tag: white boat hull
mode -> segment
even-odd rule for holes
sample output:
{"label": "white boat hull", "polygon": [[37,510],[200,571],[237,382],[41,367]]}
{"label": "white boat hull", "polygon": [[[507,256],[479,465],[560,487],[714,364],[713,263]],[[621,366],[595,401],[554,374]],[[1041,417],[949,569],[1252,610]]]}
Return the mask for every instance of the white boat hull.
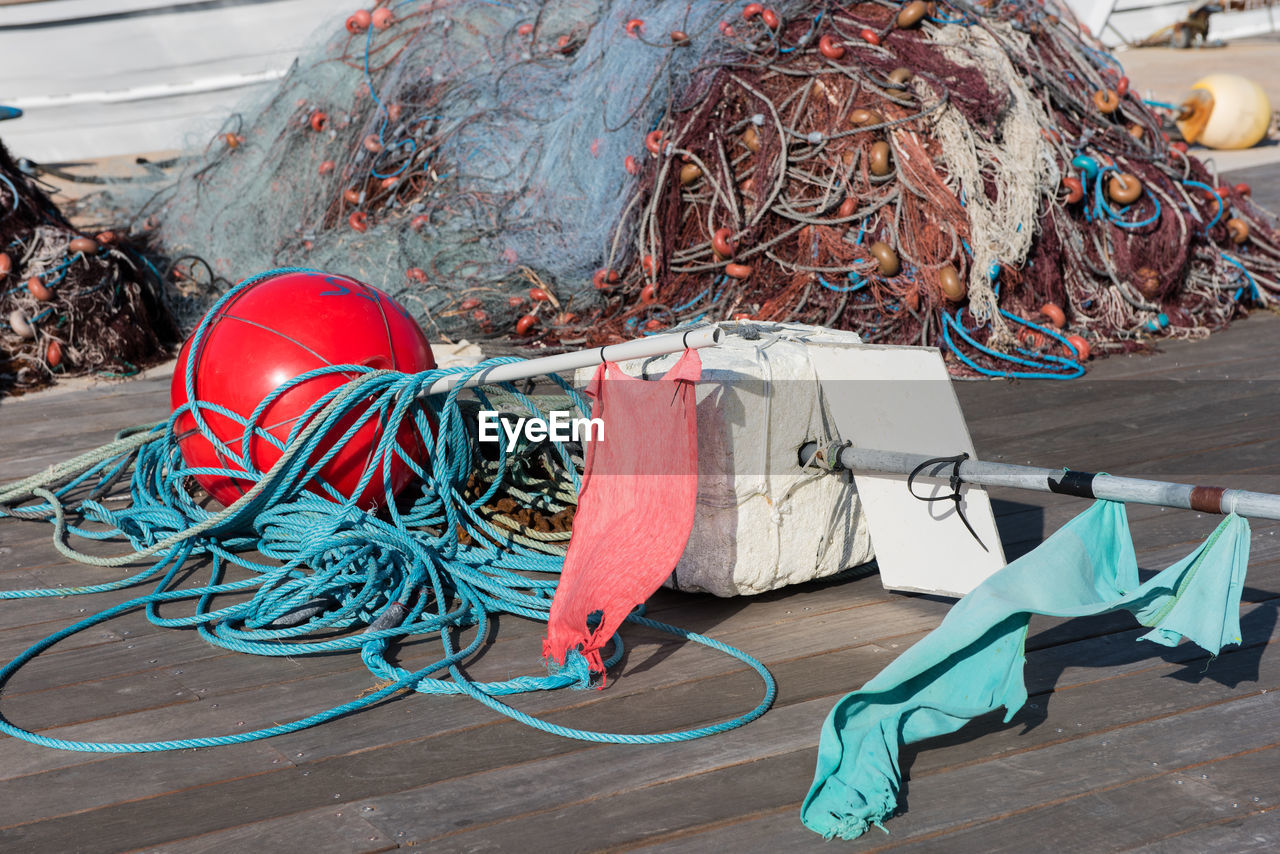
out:
{"label": "white boat hull", "polygon": [[[1188,0],[1064,0],[1078,19],[1107,46],[1111,47],[1142,42],[1157,32],[1187,18],[1192,5]],[[1234,3],[1219,1],[1227,10],[1210,16],[1209,39],[1214,40],[1231,40],[1280,32],[1280,5],[1266,0],[1238,0]]]}
{"label": "white boat hull", "polygon": [[274,83],[310,43],[319,24],[340,26],[343,15],[358,4],[353,0],[48,0],[0,7],[0,103],[23,109],[25,116],[0,124],[0,137],[15,154],[46,163],[179,148],[206,141],[242,101]]}

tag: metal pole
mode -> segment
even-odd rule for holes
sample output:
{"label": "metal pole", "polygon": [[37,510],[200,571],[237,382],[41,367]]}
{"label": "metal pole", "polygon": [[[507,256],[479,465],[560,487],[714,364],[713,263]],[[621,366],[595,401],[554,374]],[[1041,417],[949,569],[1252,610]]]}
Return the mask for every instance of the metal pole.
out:
{"label": "metal pole", "polygon": [[664,355],[690,349],[699,349],[718,344],[724,335],[719,327],[714,325],[700,327],[683,332],[655,335],[607,346],[493,366],[464,378],[460,375],[442,377],[425,390],[421,396],[436,394],[449,391],[461,382],[464,387],[512,381],[595,366],[607,361],[618,361]]}
{"label": "metal pole", "polygon": [[[1198,486],[1069,470],[1034,467],[967,459],[956,464],[948,461],[927,466],[920,474],[931,477],[950,477],[954,469],[962,482],[985,486],[1001,486],[1082,497],[1194,510],[1214,514],[1236,513],[1244,517],[1280,520],[1280,495],[1208,486]],[[833,470],[846,469],[853,472],[907,474],[936,457],[926,455],[843,447],[820,450],[816,443],[808,442],[799,450],[800,465],[812,460]],[[838,456],[834,462],[828,458],[833,451]]]}

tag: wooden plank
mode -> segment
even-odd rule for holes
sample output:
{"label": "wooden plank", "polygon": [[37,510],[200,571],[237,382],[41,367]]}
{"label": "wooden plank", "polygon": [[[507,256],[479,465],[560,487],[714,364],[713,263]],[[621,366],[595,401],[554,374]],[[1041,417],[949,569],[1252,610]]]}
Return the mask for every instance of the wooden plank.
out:
{"label": "wooden plank", "polygon": [[824,713],[825,699],[780,708],[750,727],[693,742],[638,748],[620,745],[600,746],[525,764],[461,777],[368,800],[361,807],[369,822],[404,845],[427,845],[434,851],[452,834],[484,835],[483,829],[492,823],[541,812],[551,799],[580,798],[582,803],[641,790],[667,781],[720,769],[739,768],[766,757],[784,755],[808,746],[814,739],[811,722]]}
{"label": "wooden plank", "polygon": [[120,714],[157,709],[168,709],[181,716],[181,706],[198,701],[200,697],[163,672],[147,672],[85,681],[71,686],[21,694],[5,693],[3,708],[6,719],[32,729],[44,729],[115,717]]}
{"label": "wooden plank", "polygon": [[1280,810],[1272,809],[1252,811],[1253,804],[1249,804],[1250,813],[1241,817],[1234,817],[1217,824],[1207,825],[1173,836],[1169,836],[1139,847],[1129,849],[1135,854],[1246,854],[1250,852],[1273,852],[1280,846]]}
{"label": "wooden plank", "polygon": [[[608,797],[588,800],[559,809],[523,815],[501,823],[431,841],[432,852],[511,851],[518,839],[537,840],[549,850],[590,851],[619,848],[664,833],[719,820],[727,821],[777,807],[780,800],[794,797],[796,782],[812,776],[817,748],[807,748],[741,765],[675,779],[664,783]],[[790,839],[787,845],[774,848],[746,839],[740,846],[720,847],[717,851],[789,851],[830,850],[830,844],[807,830],[808,838]],[[791,820],[799,826],[798,814],[793,809]],[[626,774],[625,766],[616,773]]]}
{"label": "wooden plank", "polygon": [[1280,213],[1280,165],[1272,163],[1228,172],[1223,177],[1224,183],[1238,183],[1242,182],[1250,184],[1253,192],[1253,201],[1268,210]]}
{"label": "wooden plank", "polygon": [[[900,846],[915,853],[962,854],[966,852],[1026,852],[1029,840],[1043,838],[1055,828],[1071,828],[1071,847],[1076,850],[1099,852],[1128,850],[1145,842],[1185,830],[1200,833],[1212,826],[1220,843],[1232,838],[1238,841],[1229,851],[1248,850],[1248,840],[1239,840],[1239,829],[1226,830],[1222,825],[1247,814],[1280,807],[1280,748],[1272,747],[1162,773],[1153,771],[1151,776],[1130,784],[1094,789],[1059,801],[970,826],[957,832],[937,834],[919,843]],[[1280,826],[1271,818],[1272,839]]]}
{"label": "wooden plank", "polygon": [[262,851],[305,851],[311,854],[371,854],[398,848],[404,835],[398,832],[393,840],[366,821],[353,806],[327,807],[278,817],[147,848],[148,854],[220,854],[229,850]]}
{"label": "wooden plank", "polygon": [[[130,832],[109,839],[96,833],[90,826],[79,839],[48,848],[37,843],[27,847],[19,842],[45,823],[81,817],[88,818],[106,804],[172,791],[195,791],[219,781],[253,779],[289,765],[278,753],[262,745],[241,745],[213,750],[188,751],[103,758],[94,754],[79,754],[80,763],[20,776],[11,774],[6,781],[6,797],[0,801],[0,834],[7,850],[48,851],[122,851],[134,847]],[[56,761],[63,753],[39,748]]]}
{"label": "wooden plank", "polygon": [[[1222,757],[1268,749],[1273,762],[1276,736],[1266,723],[1280,718],[1280,707],[1261,694],[1244,699],[1146,722],[958,768],[947,773],[912,776],[906,790],[907,809],[887,822],[888,838],[873,829],[859,841],[859,852],[916,847],[910,843],[977,826],[997,826],[1014,814],[1088,793],[1174,774],[1202,773],[1197,769]],[[776,802],[755,820],[748,813],[723,810],[700,828],[692,822],[649,850],[711,851],[744,850],[811,850],[826,842],[802,826],[797,815],[800,799],[775,782],[786,770],[792,773],[792,790],[803,796],[809,785],[794,768],[765,768],[753,778],[753,788],[774,788]],[[531,835],[556,822],[577,832],[580,813],[569,808],[512,823],[500,837],[498,828],[487,828],[483,844],[508,843],[518,828]],[[1038,836],[1062,843],[1062,825],[1046,823],[1037,827]],[[651,786],[655,802],[678,793]],[[943,847],[937,850],[961,851],[986,849]],[[626,842],[643,842],[645,835],[635,835]],[[1093,833],[1102,833],[1109,824],[1104,821]],[[814,753],[802,753],[812,761]]]}

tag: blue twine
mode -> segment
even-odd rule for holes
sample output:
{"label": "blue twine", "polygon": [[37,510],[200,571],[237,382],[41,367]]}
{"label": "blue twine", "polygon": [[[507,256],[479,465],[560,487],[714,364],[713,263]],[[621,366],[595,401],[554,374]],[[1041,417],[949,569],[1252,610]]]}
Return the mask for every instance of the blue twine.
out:
{"label": "blue twine", "polygon": [[1205,190],[1216,200],[1218,207],[1216,212],[1212,219],[1204,227],[1204,232],[1207,233],[1218,221],[1225,211],[1225,203],[1222,197],[1217,194],[1215,188],[1201,182],[1191,180],[1187,180],[1182,182],[1184,186],[1189,186]]}

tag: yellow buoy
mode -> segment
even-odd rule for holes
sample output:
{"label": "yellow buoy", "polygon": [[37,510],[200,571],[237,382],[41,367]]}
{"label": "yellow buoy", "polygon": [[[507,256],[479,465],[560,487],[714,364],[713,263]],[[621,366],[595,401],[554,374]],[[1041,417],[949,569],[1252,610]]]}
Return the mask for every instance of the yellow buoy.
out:
{"label": "yellow buoy", "polygon": [[1198,142],[1213,149],[1243,149],[1255,145],[1265,136],[1271,121],[1271,107],[1265,91],[1256,83],[1242,76],[1224,73],[1209,75],[1194,84],[1177,123],[1179,130],[1188,142]]}

